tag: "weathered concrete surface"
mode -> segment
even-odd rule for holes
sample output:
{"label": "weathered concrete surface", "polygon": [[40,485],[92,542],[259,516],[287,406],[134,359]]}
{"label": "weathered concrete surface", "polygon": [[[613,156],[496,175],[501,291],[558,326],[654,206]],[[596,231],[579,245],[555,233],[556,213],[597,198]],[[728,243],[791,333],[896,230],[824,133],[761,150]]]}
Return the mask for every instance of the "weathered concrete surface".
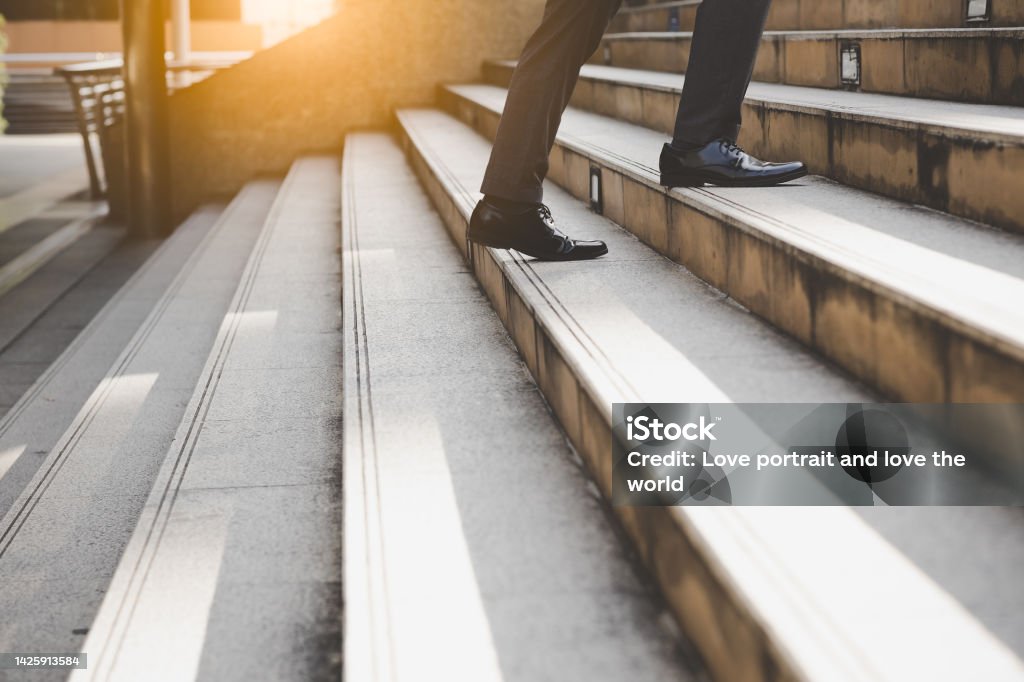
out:
{"label": "weathered concrete surface", "polygon": [[[657,165],[664,134],[572,108],[568,109],[552,153],[550,178],[581,199],[589,198],[589,167],[602,169],[605,214],[651,245],[816,351],[822,353],[884,394],[901,400],[928,402],[1014,402],[1024,398],[1024,312],[1013,302],[1024,297],[1024,244],[1018,236],[986,228],[974,223],[837,184],[815,176],[778,188],[684,188],[668,191],[660,185]],[[487,135],[493,135],[506,93],[489,85],[446,87],[448,110]],[[1021,462],[996,446],[992,451],[1004,453],[996,462],[1012,476],[1021,476]],[[1008,422],[1007,433],[1021,434],[1022,425]]]}
{"label": "weathered concrete surface", "polygon": [[[1024,28],[969,28],[965,29],[914,29],[851,31],[846,30],[765,32],[753,73],[754,80],[824,88],[848,87],[840,79],[840,49],[849,43],[860,47],[860,80],[855,87],[863,91],[916,97],[1019,106],[1024,102]],[[684,73],[688,64],[692,33],[622,33],[607,36],[592,61],[609,65]]]}
{"label": "weathered concrete surface", "polygon": [[[158,248],[153,242],[135,242],[123,245],[39,318],[0,355],[1,392],[18,390],[7,377],[31,374],[31,385],[21,387],[18,400],[0,422],[0,518],[6,513],[97,386],[222,211],[222,206],[208,206],[198,211]],[[97,313],[96,300],[112,285],[120,288]],[[52,356],[54,344],[66,345],[55,360]],[[134,273],[124,287],[118,286],[128,270]],[[84,311],[88,316],[84,329],[76,327]],[[154,254],[139,268],[138,261],[150,253]]]}
{"label": "weathered concrete surface", "polygon": [[243,271],[234,275],[231,298],[202,371],[192,378],[173,442],[164,444],[166,455],[83,649],[90,654],[90,669],[72,680],[202,680],[221,682],[263,679],[304,681],[338,679],[341,649],[340,365],[341,361],[338,159],[332,157],[300,158],[286,179]]}
{"label": "weathered concrete surface", "polygon": [[282,174],[301,151],[340,150],[344,134],[352,129],[388,127],[393,108],[432,102],[438,82],[477,79],[483,58],[515,57],[541,16],[542,0],[501,3],[479,0],[346,0],[335,17],[171,97],[174,201],[179,218],[193,209],[201,199],[236,192],[243,182],[261,171]]}
{"label": "weathered concrete surface", "polygon": [[[964,3],[944,0],[890,0],[883,2],[876,0],[774,0],[767,21],[768,30],[809,30],[903,28],[955,28],[967,25]],[[611,29],[617,32],[669,30],[670,17],[674,15],[680,20],[676,30],[689,31],[693,29],[696,10],[700,0],[677,0],[669,2],[652,2],[634,7],[623,7]],[[990,20],[979,25],[996,26],[1019,26],[1024,24],[1024,5],[1014,2],[990,2]]]}
{"label": "weathered concrete surface", "polygon": [[[825,175],[842,183],[1019,232],[1024,233],[1024,193],[1020,192],[1020,168],[1024,167],[1024,108],[940,101],[877,94],[754,82],[750,85],[744,105],[740,143],[754,155],[772,160],[801,158],[813,173]],[[669,135],[673,131],[684,75],[597,65],[586,65],[573,95],[572,106],[645,126]],[[485,65],[485,76],[490,83],[507,87],[515,62],[498,62]]]}
{"label": "weathered concrete surface", "polygon": [[[69,245],[58,244],[53,250],[34,244],[44,252],[37,255],[34,249],[9,264],[11,278],[7,281],[12,285],[8,290],[0,280],[0,351],[7,348],[46,310],[70,290],[94,267],[116,248],[124,238],[124,230],[113,225],[91,226],[80,223],[63,225],[62,229],[74,230],[82,229],[82,233],[74,237]],[[0,275],[5,275],[4,268],[0,268]]]}
{"label": "weathered concrete surface", "polygon": [[[150,312],[41,465],[0,523],[0,611],[6,615],[0,624],[0,649],[7,651],[80,651],[83,629],[89,627],[166,454],[218,331],[245,263],[280,183],[265,179],[249,184],[178,272],[159,300],[149,305]],[[31,679],[55,679],[60,671],[52,670],[47,674],[27,673]]]}
{"label": "weathered concrete surface", "polygon": [[[973,676],[1004,680],[1024,680],[1019,648],[1021,586],[1012,570],[992,572],[988,565],[993,545],[1012,543],[1014,557],[1022,545],[1019,515],[992,508],[909,508],[887,517],[885,508],[864,517],[879,517],[885,538],[844,507],[821,507],[812,514],[801,508],[635,508],[616,505],[615,510],[716,679],[766,682],[802,680],[957,680]],[[611,490],[610,403],[620,401],[858,401],[864,390],[842,373],[786,339],[681,268],[664,259],[554,186],[546,187],[546,201],[576,236],[608,240],[612,252],[602,261],[572,264],[537,262],[509,252],[475,246],[469,250],[473,270],[560,421],[605,495]],[[399,115],[407,153],[458,245],[462,243],[489,149],[485,140],[438,111],[402,111]],[[975,584],[988,582],[989,590],[955,588],[956,603],[938,582],[953,571],[972,576]],[[983,526],[987,533],[929,533],[936,525],[952,531]],[[653,225],[659,218],[653,211],[640,219]],[[935,641],[957,643],[936,648]]]}
{"label": "weathered concrete surface", "polygon": [[677,639],[658,623],[667,613],[637,574],[593,490],[502,327],[393,141],[384,135],[359,134],[346,138],[344,193],[345,336],[346,679],[363,682],[435,680],[601,682],[701,679],[679,657]]}

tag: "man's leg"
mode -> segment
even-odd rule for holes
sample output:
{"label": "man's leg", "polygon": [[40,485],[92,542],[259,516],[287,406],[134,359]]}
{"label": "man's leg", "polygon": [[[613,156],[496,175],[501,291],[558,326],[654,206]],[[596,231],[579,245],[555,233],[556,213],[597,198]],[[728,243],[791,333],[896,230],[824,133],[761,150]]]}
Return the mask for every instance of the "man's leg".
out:
{"label": "man's leg", "polygon": [[673,138],[674,145],[680,148],[702,146],[715,138],[737,139],[741,121],[741,106],[750,81],[771,0],[704,0],[698,9],[687,71]]}
{"label": "man's leg", "polygon": [[514,249],[538,259],[561,261],[593,259],[607,253],[607,246],[601,241],[574,240],[556,229],[550,211],[542,204],[542,185],[548,170],[548,158],[563,114],[578,79],[580,69],[597,47],[621,0],[548,0],[542,22],[525,46],[512,79],[481,190],[485,195],[475,209],[470,221],[468,237],[471,241],[495,248]]}
{"label": "man's leg", "polygon": [[526,44],[510,83],[506,104],[499,125],[481,191],[489,196],[517,202],[536,204],[542,202],[542,184],[548,169],[548,158],[563,114],[577,81],[581,67],[596,49],[608,24],[620,5],[621,0],[548,0],[541,24]]}
{"label": "man's leg", "polygon": [[800,162],[766,163],[752,157],[735,145],[740,130],[742,105],[751,77],[771,0],[703,0],[698,12],[685,81],[672,142],[663,148],[660,163],[662,184],[668,187],[697,186],[707,183],[734,186],[766,186],[780,184],[806,175],[807,168]]}

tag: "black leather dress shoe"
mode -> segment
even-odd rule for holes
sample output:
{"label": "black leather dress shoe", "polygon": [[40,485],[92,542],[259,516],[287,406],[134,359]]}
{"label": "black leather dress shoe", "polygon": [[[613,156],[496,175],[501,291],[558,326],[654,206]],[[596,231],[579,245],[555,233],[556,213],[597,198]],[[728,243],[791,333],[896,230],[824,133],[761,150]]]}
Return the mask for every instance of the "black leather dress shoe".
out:
{"label": "black leather dress shoe", "polygon": [[477,243],[496,248],[516,250],[524,254],[541,260],[556,261],[569,261],[593,259],[609,252],[603,241],[584,241],[571,239],[556,228],[550,211],[544,204],[519,213],[504,211],[482,200],[477,205],[472,215],[469,230],[469,239]]}
{"label": "black leather dress shoe", "polygon": [[661,185],[668,187],[700,186],[705,183],[723,186],[772,186],[808,175],[807,167],[801,162],[775,163],[763,162],[751,156],[729,140],[721,138],[697,149],[682,152],[665,143],[660,159]]}

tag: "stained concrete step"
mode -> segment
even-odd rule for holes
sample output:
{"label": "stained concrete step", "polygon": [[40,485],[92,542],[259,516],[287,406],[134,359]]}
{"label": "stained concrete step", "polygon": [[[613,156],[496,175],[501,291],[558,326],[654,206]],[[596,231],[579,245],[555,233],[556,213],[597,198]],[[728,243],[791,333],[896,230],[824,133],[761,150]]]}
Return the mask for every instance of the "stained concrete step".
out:
{"label": "stained concrete step", "polygon": [[235,245],[246,267],[231,274],[232,299],[216,309],[217,337],[204,347],[205,367],[188,377],[188,406],[173,411],[177,428],[173,440],[161,439],[160,467],[113,578],[81,650],[89,654],[89,670],[76,671],[71,680],[337,680],[341,664],[341,371],[339,169],[336,157],[307,157],[294,163],[251,250]]}
{"label": "stained concrete step", "polygon": [[[1021,3],[995,0],[936,3],[932,0],[899,0],[883,2],[876,0],[773,0],[767,23],[768,30],[816,30],[904,28],[950,28],[980,26],[1024,26],[1024,7]],[[621,8],[610,29],[614,32],[661,31],[692,31],[699,0],[675,0],[671,2],[651,1]]]}
{"label": "stained concrete step", "polygon": [[364,134],[347,137],[343,189],[345,372],[345,679],[352,680],[689,680],[704,679],[683,656],[677,635],[663,625],[669,614],[635,570],[586,475],[462,257],[433,210],[395,143],[385,135]]}
{"label": "stained concrete step", "polygon": [[[570,108],[566,113],[551,159],[550,177],[580,199],[591,199],[592,171],[598,175],[604,214],[668,257],[680,263],[757,314],[894,399],[913,402],[1019,402],[1024,399],[1024,311],[1017,302],[1024,299],[1024,239],[924,208],[912,206],[812,176],[780,188],[690,188],[667,191],[659,185],[658,158],[665,136],[645,128]],[[490,85],[446,87],[444,100],[450,111],[488,136],[494,134],[506,92]],[[1020,461],[1002,460],[1008,471],[1019,472]]]}
{"label": "stained concrete step", "polygon": [[[1024,194],[1020,190],[1019,172],[1024,166],[1024,109],[1016,107],[940,102],[892,96],[752,82],[744,106],[744,125],[739,142],[753,154],[770,159],[803,159],[813,171],[843,183],[1018,232],[1024,232]],[[590,65],[584,67],[572,101],[572,106],[644,126],[671,135],[684,77],[667,73]],[[507,87],[515,62],[503,61],[484,64],[487,82]]]}
{"label": "stained concrete step", "polygon": [[280,183],[258,180],[248,185],[206,234],[143,321],[37,470],[0,523],[0,611],[5,615],[0,630],[0,651],[78,651],[138,518],[206,360],[245,263]]}
{"label": "stained concrete step", "polygon": [[[884,94],[992,104],[1024,105],[1024,89],[1021,75],[1024,71],[1024,28],[974,28],[970,29],[928,29],[805,31],[769,31],[764,34],[753,75],[755,81],[824,88],[845,88]],[[687,67],[692,34],[684,32],[607,34],[591,62],[612,66],[684,73]]]}
{"label": "stained concrete step", "polygon": [[[0,377],[7,379],[4,385],[18,389],[20,397],[0,420],[0,518],[6,513],[36,472],[167,288],[223,212],[223,206],[211,205],[198,210],[158,246],[153,239],[124,244],[53,307],[53,315],[46,313],[0,355]],[[76,312],[94,307],[95,289],[105,287],[105,278],[127,267],[132,268],[141,256],[144,260],[81,330],[73,330]],[[55,336],[58,343],[66,343],[65,349],[52,359],[48,355]],[[16,386],[14,378],[32,371],[34,377],[27,386]]]}
{"label": "stained concrete step", "polygon": [[[618,507],[613,509],[715,680],[773,680],[900,680],[1023,679],[1021,623],[1004,620],[1024,598],[1014,573],[988,574],[991,536],[974,546],[949,547],[921,538],[931,528],[964,528],[956,508],[911,508],[902,538],[891,532],[901,510],[878,509],[879,515],[859,515],[846,508],[754,508]],[[605,496],[610,495],[612,402],[689,402],[862,401],[873,395],[762,323],[756,317],[550,184],[544,195],[561,222],[581,237],[606,239],[612,251],[605,259],[586,263],[541,263],[510,252],[472,246],[465,257],[561,424]],[[404,148],[457,245],[466,249],[465,230],[489,151],[488,143],[467,127],[437,110],[399,112]],[[1007,547],[1021,545],[1019,517],[976,507],[968,512],[978,527],[991,529]],[[971,576],[994,595],[985,608],[962,592],[955,600],[932,580],[943,572]],[[895,548],[923,543],[945,554],[910,561]],[[980,533],[957,533],[952,544],[973,543]],[[889,525],[886,541],[867,524]]]}

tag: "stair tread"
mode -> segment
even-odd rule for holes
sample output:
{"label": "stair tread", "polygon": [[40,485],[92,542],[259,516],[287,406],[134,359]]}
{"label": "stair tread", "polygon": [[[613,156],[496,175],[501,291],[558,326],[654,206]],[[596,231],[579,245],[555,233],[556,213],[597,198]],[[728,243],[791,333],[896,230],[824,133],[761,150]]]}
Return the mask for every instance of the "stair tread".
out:
{"label": "stair tread", "polygon": [[0,634],[0,648],[11,651],[77,651],[82,641],[72,630],[88,626],[98,600],[116,566],[118,557],[132,531],[198,376],[254,238],[279,183],[255,180],[230,205],[160,298],[149,302],[149,314],[91,394],[0,523],[0,610],[9,615],[8,625]]}
{"label": "stair tread", "polygon": [[[782,189],[712,188],[673,190],[673,195],[685,202],[694,202],[771,238],[789,245],[923,307],[928,314],[938,315],[966,334],[980,334],[1014,356],[1024,356],[1024,310],[1016,303],[1024,298],[1024,241],[1020,237],[929,209],[913,206],[811,175]],[[558,137],[567,144],[626,169],[628,174],[652,186],[658,185],[658,156],[666,136],[642,127],[571,108],[566,111]],[[506,90],[488,85],[455,85],[447,89],[494,112],[502,112]]]}
{"label": "stair tread", "polygon": [[[788,401],[847,401],[868,393],[693,277],[681,267],[663,259],[649,260],[653,252],[551,185],[544,188],[555,215],[579,237],[604,238],[613,245],[609,260],[578,264],[540,263],[504,251],[486,250],[558,349],[581,388],[607,420],[612,401],[670,402],[773,401],[784,391]],[[689,507],[666,509],[741,602],[767,624],[772,644],[794,658],[807,679],[901,680],[916,676],[956,680],[983,659],[1007,679],[1024,679],[1020,661],[944,592],[846,508],[820,508],[816,514],[785,508],[706,509]],[[489,143],[453,118],[433,110],[400,111],[399,120],[411,143],[453,202],[463,226],[479,194],[476,190],[489,152]],[[979,657],[967,662],[957,651],[935,651],[933,635],[924,634],[932,625],[966,638]],[[886,603],[886,618],[881,620],[860,596],[884,585],[901,596]],[[843,537],[825,553],[811,537]],[[858,590],[849,591],[837,575],[858,575]],[[477,265],[479,277],[490,288],[489,265]],[[724,356],[733,362],[714,365],[706,359]],[[982,509],[974,519],[999,521]],[[1015,525],[997,523],[1010,538]],[[901,642],[899,649],[884,644],[892,636]],[[968,557],[958,551],[945,559]]]}
{"label": "stair tread", "polygon": [[[904,37],[919,38],[1024,38],[1024,27],[977,27],[975,28],[903,28],[807,30],[767,30],[762,34],[766,37],[791,37],[795,39],[808,39],[837,37],[871,39],[888,39]],[[605,39],[676,39],[687,40],[693,37],[693,32],[679,31],[652,31],[642,32],[610,33],[605,35]]]}
{"label": "stair tread", "polygon": [[[49,453],[135,332],[201,238],[222,212],[223,207],[209,206],[199,210],[183,223],[119,290],[67,347],[38,377],[0,421],[0,512],[1,519],[35,473],[45,454]],[[30,343],[23,346],[20,339],[11,345],[4,357],[12,362],[35,363],[37,349]],[[124,248],[131,250],[152,248],[144,244]],[[76,292],[67,294],[70,300]],[[104,276],[96,273],[97,280]]]}
{"label": "stair tread", "polygon": [[[696,679],[674,656],[674,638],[658,626],[659,608],[640,583],[562,436],[500,324],[390,136],[363,134],[346,138],[344,197],[345,318],[354,321],[346,333],[346,599],[346,679],[369,679],[372,664],[386,664],[390,648],[397,679],[500,679],[504,660],[516,660],[515,679],[630,680]],[[437,388],[442,377],[455,378],[450,391]],[[436,613],[454,614],[437,629]],[[376,581],[387,575],[386,589]]]}
{"label": "stair tread", "polygon": [[0,328],[0,353],[5,349],[57,300],[76,285],[92,268],[116,248],[125,236],[123,228],[109,225],[93,225],[94,219],[83,219],[66,224],[57,233],[38,243],[0,269],[0,319],[4,320]]}
{"label": "stair tread", "polygon": [[[798,344],[770,328],[741,307],[727,302],[725,296],[676,264],[665,259],[622,229],[610,230],[607,220],[583,208],[573,197],[548,184],[544,195],[560,225],[576,238],[606,240],[611,253],[585,266],[532,262],[530,270],[543,274],[544,285],[569,307],[570,319],[588,326],[588,334],[615,351],[614,361],[595,359],[617,375],[618,397],[623,401],[634,399],[650,402],[769,402],[778,398],[779,382],[785,380],[788,399],[796,402],[871,401],[874,394],[812,356]],[[468,197],[476,192],[475,177],[484,166],[491,145],[440,111],[402,111],[403,118],[435,140],[450,139],[460,155],[446,155],[444,162],[461,183]],[[649,371],[651,366],[665,366],[662,374]],[[626,351],[643,346],[643,355]],[[672,305],[673,315],[665,315],[666,305]]]}
{"label": "stair tread", "polygon": [[[968,131],[985,134],[985,141],[1024,145],[1024,107],[933,100],[894,95],[808,87],[775,83],[751,82],[746,99],[768,102],[795,109],[825,110],[840,115],[896,123],[901,122],[938,129],[949,134]],[[681,93],[685,75],[604,65],[583,65],[581,72],[582,78]],[[494,62],[510,68],[515,65],[515,60],[503,60]]]}
{"label": "stair tread", "polygon": [[[174,438],[165,442],[160,467],[83,649],[90,653],[89,670],[71,679],[138,680],[150,675],[153,649],[175,640],[175,659],[161,664],[165,678],[302,680],[334,677],[340,648],[341,510],[339,495],[340,356],[337,159],[324,156],[299,159],[283,182],[242,271],[232,279],[232,298],[218,315],[218,332],[204,353],[205,365],[190,381],[188,405],[178,413]],[[239,631],[238,622],[260,623],[259,629]]]}

